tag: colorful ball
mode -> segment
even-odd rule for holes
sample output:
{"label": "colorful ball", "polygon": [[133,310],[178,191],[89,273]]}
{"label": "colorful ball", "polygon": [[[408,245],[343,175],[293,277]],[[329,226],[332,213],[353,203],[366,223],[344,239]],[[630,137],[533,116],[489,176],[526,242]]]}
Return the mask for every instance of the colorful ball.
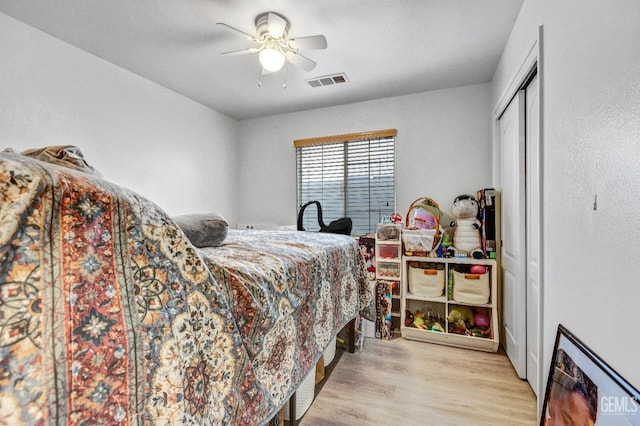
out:
{"label": "colorful ball", "polygon": [[490,319],[486,314],[480,313],[476,313],[474,316],[474,321],[475,325],[481,328],[485,329],[489,327],[490,323]]}

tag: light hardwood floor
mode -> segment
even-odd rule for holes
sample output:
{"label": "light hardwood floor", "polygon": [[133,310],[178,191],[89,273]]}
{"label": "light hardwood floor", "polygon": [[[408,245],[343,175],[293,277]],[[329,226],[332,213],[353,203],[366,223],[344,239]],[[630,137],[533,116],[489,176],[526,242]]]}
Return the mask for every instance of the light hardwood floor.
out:
{"label": "light hardwood floor", "polygon": [[528,383],[518,378],[504,352],[488,353],[396,338],[390,341],[366,338],[362,352],[342,354],[322,389],[301,421],[301,426],[406,425],[535,425],[537,421],[536,398]]}

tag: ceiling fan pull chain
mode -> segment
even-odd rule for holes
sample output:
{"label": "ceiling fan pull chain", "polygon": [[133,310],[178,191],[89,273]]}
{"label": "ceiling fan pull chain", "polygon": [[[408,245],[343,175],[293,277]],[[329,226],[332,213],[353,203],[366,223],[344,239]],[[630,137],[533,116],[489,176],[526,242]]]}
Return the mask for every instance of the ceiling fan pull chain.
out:
{"label": "ceiling fan pull chain", "polygon": [[283,90],[286,89],[286,62],[283,66]]}

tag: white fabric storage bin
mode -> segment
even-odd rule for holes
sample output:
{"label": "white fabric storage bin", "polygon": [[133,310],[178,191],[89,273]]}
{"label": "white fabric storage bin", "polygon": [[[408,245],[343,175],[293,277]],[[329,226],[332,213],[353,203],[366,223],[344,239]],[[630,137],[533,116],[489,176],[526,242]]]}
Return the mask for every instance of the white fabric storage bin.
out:
{"label": "white fabric storage bin", "polygon": [[489,273],[481,274],[475,274],[463,273],[453,270],[453,284],[453,300],[460,302],[472,304],[487,304],[490,300],[490,294]]}
{"label": "white fabric storage bin", "polygon": [[436,269],[431,267],[423,268],[414,266],[410,264],[408,282],[409,292],[416,296],[429,297],[439,297],[444,294],[445,272],[443,269]]}
{"label": "white fabric storage bin", "polygon": [[324,364],[326,366],[328,366],[333,360],[335,356],[336,352],[336,342],[335,337],[328,346],[323,354]]}
{"label": "white fabric storage bin", "polygon": [[[312,368],[306,378],[302,382],[296,391],[296,405],[295,403],[296,411],[296,420],[300,419],[307,411],[313,401],[315,393],[315,377],[316,369]],[[289,421],[289,401],[285,405],[285,420]]]}
{"label": "white fabric storage bin", "polygon": [[372,321],[367,320],[363,318],[362,320],[363,322],[363,329],[362,334],[363,332],[363,337],[368,338],[374,338],[375,336],[375,323]]}

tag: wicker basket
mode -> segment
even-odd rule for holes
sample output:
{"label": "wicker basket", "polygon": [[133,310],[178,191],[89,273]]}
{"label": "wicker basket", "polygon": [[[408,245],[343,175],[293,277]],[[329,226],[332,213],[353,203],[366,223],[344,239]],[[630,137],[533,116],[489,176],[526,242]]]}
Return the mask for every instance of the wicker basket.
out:
{"label": "wicker basket", "polygon": [[405,254],[412,256],[426,256],[438,247],[441,241],[443,229],[440,223],[442,214],[437,203],[432,199],[427,197],[423,197],[415,200],[410,206],[406,214],[405,221],[405,228],[402,232],[402,238]]}
{"label": "wicker basket", "polygon": [[471,274],[452,270],[453,276],[453,300],[464,303],[475,304],[484,304],[489,303],[490,297],[489,273],[481,274]]}
{"label": "wicker basket", "polygon": [[420,267],[423,265],[415,265],[409,264],[409,271],[408,280],[409,292],[416,296],[427,297],[439,297],[444,294],[445,272],[442,268],[438,269],[435,265],[426,265],[426,267]]}

